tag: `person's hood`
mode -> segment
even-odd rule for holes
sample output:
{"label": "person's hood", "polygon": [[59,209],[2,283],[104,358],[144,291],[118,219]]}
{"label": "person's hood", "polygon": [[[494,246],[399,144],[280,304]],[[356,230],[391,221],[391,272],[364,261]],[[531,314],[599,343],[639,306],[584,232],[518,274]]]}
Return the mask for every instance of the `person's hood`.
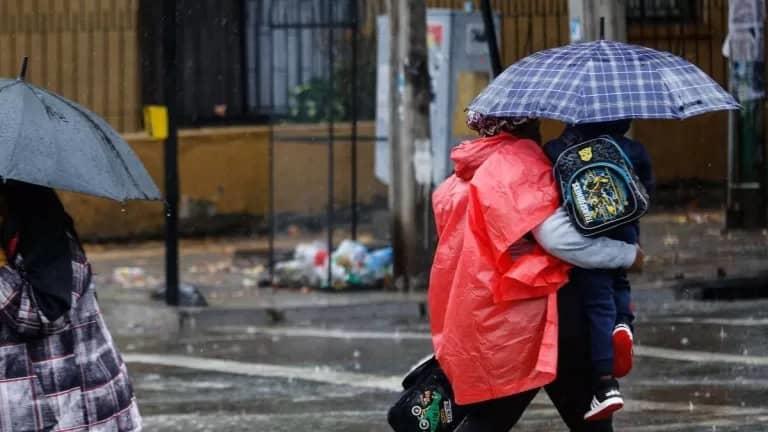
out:
{"label": "person's hood", "polygon": [[508,133],[501,133],[490,137],[485,137],[463,142],[452,150],[451,155],[451,159],[454,164],[455,174],[463,180],[468,181],[473,177],[477,169],[493,154],[503,145],[511,144],[520,139]]}
{"label": "person's hood", "polygon": [[569,127],[575,130],[585,139],[590,139],[602,135],[623,135],[627,133],[631,125],[631,119],[622,119],[620,120],[610,121],[606,122],[584,123],[571,126]]}

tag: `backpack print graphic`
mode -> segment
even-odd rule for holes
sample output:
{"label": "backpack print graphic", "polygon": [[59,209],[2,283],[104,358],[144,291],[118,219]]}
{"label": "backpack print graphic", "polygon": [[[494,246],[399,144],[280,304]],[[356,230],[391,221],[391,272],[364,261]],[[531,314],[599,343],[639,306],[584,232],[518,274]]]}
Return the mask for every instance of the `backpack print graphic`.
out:
{"label": "backpack print graphic", "polygon": [[555,177],[560,186],[565,207],[573,223],[580,232],[588,237],[597,236],[614,228],[636,220],[648,212],[649,198],[647,192],[635,173],[631,162],[616,142],[608,136],[601,137],[570,146],[563,151],[556,161],[553,168]]}

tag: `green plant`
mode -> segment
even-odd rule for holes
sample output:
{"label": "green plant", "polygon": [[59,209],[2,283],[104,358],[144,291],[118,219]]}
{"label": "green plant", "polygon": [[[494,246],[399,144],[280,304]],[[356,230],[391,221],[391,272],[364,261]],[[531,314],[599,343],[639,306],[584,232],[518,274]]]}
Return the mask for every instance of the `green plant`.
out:
{"label": "green plant", "polygon": [[306,83],[296,86],[291,92],[290,101],[290,120],[297,122],[322,122],[331,120],[338,121],[344,120],[346,116],[346,112],[342,94],[336,89],[332,89],[328,80],[319,78],[313,78]]}

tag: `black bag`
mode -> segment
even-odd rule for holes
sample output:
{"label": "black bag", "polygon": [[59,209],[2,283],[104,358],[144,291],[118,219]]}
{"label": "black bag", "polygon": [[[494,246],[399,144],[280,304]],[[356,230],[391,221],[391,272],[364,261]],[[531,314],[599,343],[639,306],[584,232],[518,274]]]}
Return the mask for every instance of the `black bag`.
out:
{"label": "black bag", "polygon": [[402,384],[405,390],[395,404],[388,412],[388,422],[395,432],[450,432],[454,430],[466,415],[466,409],[456,405],[454,401],[451,385],[434,356],[431,356],[416,367],[405,377]]}
{"label": "black bag", "polygon": [[612,229],[638,219],[647,212],[649,204],[649,195],[635,173],[632,163],[617,143],[608,135],[566,147],[554,163],[554,174],[561,188],[565,208],[578,231],[589,237],[597,236]]}

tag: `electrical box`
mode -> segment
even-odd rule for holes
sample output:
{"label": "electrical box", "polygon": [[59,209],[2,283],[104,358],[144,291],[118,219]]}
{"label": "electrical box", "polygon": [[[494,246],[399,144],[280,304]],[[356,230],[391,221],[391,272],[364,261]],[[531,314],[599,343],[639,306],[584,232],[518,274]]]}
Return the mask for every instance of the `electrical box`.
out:
{"label": "electrical box", "polygon": [[[431,107],[432,184],[438,184],[451,174],[453,169],[450,159],[450,150],[461,141],[476,136],[466,127],[464,110],[479,92],[491,81],[492,71],[482,13],[443,9],[427,9],[427,32],[429,69],[434,97]],[[377,178],[385,183],[389,183],[390,176],[389,147],[389,117],[390,37],[388,16],[379,16],[377,20],[378,44],[377,69],[376,135],[375,171]],[[403,80],[401,71],[398,91],[402,91]],[[499,18],[495,17],[498,41]]]}

